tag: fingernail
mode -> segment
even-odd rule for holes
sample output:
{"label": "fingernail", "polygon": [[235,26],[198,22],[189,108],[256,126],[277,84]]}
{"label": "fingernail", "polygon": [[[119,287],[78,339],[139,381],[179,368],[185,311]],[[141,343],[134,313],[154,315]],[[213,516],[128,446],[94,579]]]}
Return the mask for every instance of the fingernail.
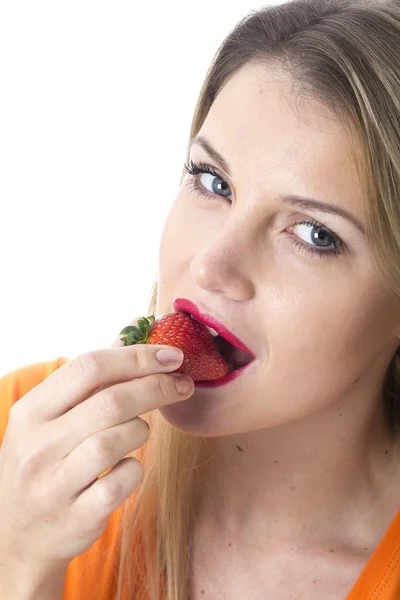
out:
{"label": "fingernail", "polygon": [[183,352],[178,348],[165,348],[156,352],[157,358],[161,364],[166,365],[172,365],[176,364],[177,365],[181,363],[183,359]]}
{"label": "fingernail", "polygon": [[184,395],[189,393],[192,389],[193,383],[192,385],[192,381],[190,377],[186,375],[181,375],[177,377],[176,376],[175,383],[176,387],[179,393]]}

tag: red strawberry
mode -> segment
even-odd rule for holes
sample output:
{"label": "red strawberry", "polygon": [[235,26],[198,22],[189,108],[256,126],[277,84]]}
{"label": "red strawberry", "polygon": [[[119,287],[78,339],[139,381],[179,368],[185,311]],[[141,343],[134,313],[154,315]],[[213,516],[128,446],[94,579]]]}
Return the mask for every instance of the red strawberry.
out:
{"label": "red strawberry", "polygon": [[179,312],[164,315],[156,320],[154,316],[145,317],[138,320],[138,327],[128,326],[121,331],[119,335],[125,335],[122,340],[126,346],[141,343],[166,345],[179,347],[184,353],[183,363],[177,372],[187,373],[196,381],[219,379],[225,376],[229,371],[228,364],[220,353],[218,343],[205,326],[184,313]]}

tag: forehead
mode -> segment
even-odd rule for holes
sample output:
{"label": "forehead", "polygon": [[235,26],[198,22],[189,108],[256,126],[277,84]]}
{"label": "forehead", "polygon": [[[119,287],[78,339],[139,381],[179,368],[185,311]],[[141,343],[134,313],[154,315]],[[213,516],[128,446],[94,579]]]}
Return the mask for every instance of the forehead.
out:
{"label": "forehead", "polygon": [[354,157],[356,142],[350,132],[325,105],[308,97],[303,97],[297,92],[290,76],[277,68],[272,69],[262,65],[249,64],[236,73],[225,85],[216,98],[200,131],[225,158],[231,167],[233,180],[248,183],[251,177],[252,186],[262,185],[263,191],[274,193],[294,193],[315,196],[332,203],[361,208],[361,185]]}

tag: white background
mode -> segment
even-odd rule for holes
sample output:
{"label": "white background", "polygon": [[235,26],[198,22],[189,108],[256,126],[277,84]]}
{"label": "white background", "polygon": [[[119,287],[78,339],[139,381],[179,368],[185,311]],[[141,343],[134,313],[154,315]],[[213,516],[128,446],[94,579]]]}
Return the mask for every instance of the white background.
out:
{"label": "white background", "polygon": [[144,314],[151,286],[157,272],[158,246],[163,224],[178,189],[193,112],[208,66],[225,36],[245,14],[266,4],[248,0],[157,1],[153,2],[85,0],[54,1],[6,0],[0,3],[0,298],[0,375],[28,364],[64,356],[70,359],[87,350],[108,346],[131,319]]}

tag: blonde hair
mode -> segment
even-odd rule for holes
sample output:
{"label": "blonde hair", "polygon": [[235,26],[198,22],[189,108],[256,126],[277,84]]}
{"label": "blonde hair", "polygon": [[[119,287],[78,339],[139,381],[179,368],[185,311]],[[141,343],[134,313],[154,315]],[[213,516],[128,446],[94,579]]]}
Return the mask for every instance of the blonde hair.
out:
{"label": "blonde hair", "polygon": [[[298,91],[323,102],[356,133],[358,151],[355,156],[368,201],[365,210],[367,240],[394,294],[400,298],[400,216],[399,203],[400,181],[400,0],[293,0],[280,5],[254,10],[244,17],[228,35],[216,53],[201,89],[191,126],[190,139],[198,133],[216,96],[229,79],[243,66],[251,61],[265,66],[276,61],[290,74]],[[213,463],[206,439],[188,435],[170,426],[156,411],[148,416],[152,433],[142,460],[146,469],[145,479],[140,489],[125,505],[118,578],[117,600],[187,600],[190,596],[191,554],[191,533],[201,481],[207,474],[207,464]],[[389,368],[386,385],[394,412],[400,387],[400,367],[396,354]],[[147,314],[155,314],[158,285],[154,282]]]}

